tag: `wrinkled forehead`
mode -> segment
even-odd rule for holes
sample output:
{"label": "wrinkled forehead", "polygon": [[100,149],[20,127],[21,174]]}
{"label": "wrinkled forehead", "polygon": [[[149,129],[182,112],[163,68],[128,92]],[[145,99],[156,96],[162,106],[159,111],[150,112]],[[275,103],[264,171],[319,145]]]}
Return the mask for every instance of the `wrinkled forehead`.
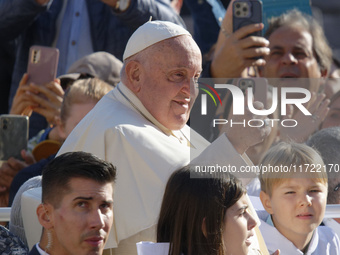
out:
{"label": "wrinkled forehead", "polygon": [[313,40],[312,36],[308,30],[299,25],[295,26],[289,25],[284,25],[286,26],[282,26],[277,29],[270,35],[268,39],[270,43],[270,47],[276,46],[287,47],[297,47],[304,48],[310,50],[312,50],[313,46]]}
{"label": "wrinkled forehead", "polygon": [[200,50],[197,44],[194,40],[190,35],[180,35],[178,36],[163,40],[147,48],[156,51],[163,53],[166,53],[162,50],[173,50],[173,51],[181,49],[185,50],[190,51],[197,54],[201,54]]}
{"label": "wrinkled forehead", "polygon": [[185,60],[194,61],[197,65],[201,66],[202,62],[202,57],[201,52],[198,46],[191,36],[186,35],[182,35],[177,37],[171,38],[157,43],[147,49],[142,54],[147,58],[155,60],[156,59],[166,62],[174,58],[180,59],[184,61]]}

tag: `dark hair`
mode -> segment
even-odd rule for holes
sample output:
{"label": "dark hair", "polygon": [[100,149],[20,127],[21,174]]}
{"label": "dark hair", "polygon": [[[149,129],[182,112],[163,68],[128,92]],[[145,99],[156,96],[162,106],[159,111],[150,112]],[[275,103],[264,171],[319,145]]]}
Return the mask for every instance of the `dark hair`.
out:
{"label": "dark hair", "polygon": [[[194,167],[186,166],[174,172],[170,177],[167,183],[160,212],[157,228],[157,242],[169,242],[170,246],[169,255],[177,255],[181,254],[188,255],[203,255],[224,254],[223,241],[222,242],[223,225],[225,214],[228,208],[235,204],[246,192],[240,181],[230,174],[217,175],[212,178],[202,175],[195,176]],[[202,228],[203,220],[205,224],[206,233],[203,233]]]}
{"label": "dark hair", "polygon": [[63,197],[69,190],[69,183],[72,178],[81,178],[90,179],[100,183],[113,183],[116,178],[116,168],[110,163],[96,157],[93,154],[79,151],[80,152],[68,152],[57,157],[44,167],[42,174],[42,202],[45,203],[47,202],[52,204],[56,208],[58,208]]}

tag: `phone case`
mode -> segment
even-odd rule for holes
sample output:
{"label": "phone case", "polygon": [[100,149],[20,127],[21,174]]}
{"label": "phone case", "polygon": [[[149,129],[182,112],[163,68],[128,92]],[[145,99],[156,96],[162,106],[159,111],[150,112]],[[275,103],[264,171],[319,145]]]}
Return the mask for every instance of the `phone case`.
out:
{"label": "phone case", "polygon": [[40,46],[35,46],[30,47],[30,50],[27,70],[28,76],[28,83],[33,83],[39,85],[44,85],[52,81],[56,78],[57,69],[59,56],[59,50],[56,48]]}
{"label": "phone case", "polygon": [[21,149],[27,149],[28,135],[28,116],[13,115],[5,114],[0,116],[0,161],[5,161],[9,159],[7,158],[13,157],[18,159],[22,159],[21,154]]}
{"label": "phone case", "polygon": [[[233,2],[233,31],[235,31],[246,25],[257,23],[262,23],[262,2],[258,0],[237,0]],[[262,31],[258,31],[251,34],[249,35],[262,36]]]}

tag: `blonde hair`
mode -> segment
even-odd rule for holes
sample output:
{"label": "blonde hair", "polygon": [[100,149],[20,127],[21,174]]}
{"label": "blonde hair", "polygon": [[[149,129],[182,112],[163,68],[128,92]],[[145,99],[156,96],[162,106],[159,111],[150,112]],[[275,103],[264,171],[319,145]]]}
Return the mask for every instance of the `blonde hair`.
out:
{"label": "blonde hair", "polygon": [[61,112],[60,116],[63,123],[66,121],[69,116],[70,107],[74,104],[79,104],[84,103],[93,102],[97,103],[103,96],[113,89],[113,87],[107,83],[97,78],[90,78],[84,79],[76,80],[65,92],[61,108]]}
{"label": "blonde hair", "polygon": [[292,142],[289,143],[281,142],[269,150],[262,159],[260,165],[260,176],[261,190],[271,196],[274,186],[281,184],[288,179],[301,177],[306,178],[311,178],[326,185],[327,185],[327,173],[325,169],[323,160],[316,150],[306,145]]}

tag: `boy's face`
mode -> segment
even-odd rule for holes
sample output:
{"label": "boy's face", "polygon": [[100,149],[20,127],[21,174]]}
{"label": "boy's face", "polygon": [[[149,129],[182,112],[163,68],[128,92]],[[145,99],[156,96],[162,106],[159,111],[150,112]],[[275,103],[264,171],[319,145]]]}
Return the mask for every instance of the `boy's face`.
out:
{"label": "boy's face", "polygon": [[293,242],[296,247],[300,249],[305,247],[298,247],[297,242],[307,244],[311,238],[314,230],[318,227],[322,220],[324,215],[327,199],[327,186],[310,178],[291,178],[273,187],[271,198],[265,193],[261,191],[261,201],[265,208],[272,216],[273,222],[278,231],[288,239]]}

